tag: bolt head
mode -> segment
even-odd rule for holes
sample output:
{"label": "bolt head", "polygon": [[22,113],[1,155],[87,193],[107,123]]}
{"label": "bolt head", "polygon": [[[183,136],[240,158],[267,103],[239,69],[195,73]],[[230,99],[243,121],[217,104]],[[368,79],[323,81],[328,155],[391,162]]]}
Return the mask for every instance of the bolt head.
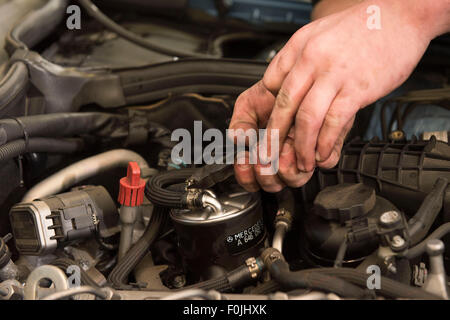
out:
{"label": "bolt head", "polygon": [[431,239],[433,240],[428,240],[426,246],[426,250],[429,256],[434,256],[443,254],[445,247],[444,243],[441,240],[437,239]]}
{"label": "bolt head", "polygon": [[405,241],[401,236],[397,235],[395,235],[392,239],[392,246],[395,248],[400,248],[404,246],[405,245]]}
{"label": "bolt head", "polygon": [[181,275],[176,275],[178,276],[175,276],[172,282],[172,284],[175,288],[179,288],[183,287],[186,283],[186,279],[185,276]]}
{"label": "bolt head", "polygon": [[401,216],[400,213],[394,210],[389,210],[391,211],[384,212],[380,217],[380,221],[383,225],[390,226],[400,221],[401,220]]}
{"label": "bolt head", "polygon": [[279,257],[279,256],[278,252],[274,252],[269,255],[271,256],[269,256],[272,261],[278,259]]}

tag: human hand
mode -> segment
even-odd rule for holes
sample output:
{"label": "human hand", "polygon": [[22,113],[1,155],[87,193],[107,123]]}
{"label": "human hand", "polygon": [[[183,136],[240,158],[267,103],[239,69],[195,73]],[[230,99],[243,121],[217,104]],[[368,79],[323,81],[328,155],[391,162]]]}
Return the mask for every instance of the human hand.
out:
{"label": "human hand", "polygon": [[[316,166],[330,168],[337,164],[345,137],[352,126],[356,112],[392,91],[407,79],[426,50],[430,40],[446,29],[437,9],[422,1],[384,0],[362,2],[345,10],[314,21],[297,31],[269,65],[262,80],[239,96],[230,125],[230,129],[249,129],[266,128],[270,136],[271,130],[279,130],[279,149],[272,152],[270,138],[267,139],[268,154],[279,154],[279,171],[272,175],[261,175],[262,165],[235,165],[236,178],[248,191],[256,191],[260,186],[268,192],[277,192],[285,186],[298,187],[307,182]],[[380,8],[380,29],[370,29],[367,24],[368,15],[366,11],[371,4]],[[436,0],[448,4],[447,0]]]}

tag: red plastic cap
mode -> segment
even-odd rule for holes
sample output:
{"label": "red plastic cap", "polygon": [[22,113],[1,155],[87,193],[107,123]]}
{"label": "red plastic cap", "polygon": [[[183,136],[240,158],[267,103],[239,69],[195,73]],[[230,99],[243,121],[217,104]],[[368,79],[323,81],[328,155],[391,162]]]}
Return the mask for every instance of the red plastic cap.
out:
{"label": "red plastic cap", "polygon": [[139,206],[143,203],[145,184],[145,180],[141,179],[141,171],[139,165],[135,162],[129,162],[127,172],[127,176],[120,180],[120,187],[118,200],[120,204],[131,207]]}

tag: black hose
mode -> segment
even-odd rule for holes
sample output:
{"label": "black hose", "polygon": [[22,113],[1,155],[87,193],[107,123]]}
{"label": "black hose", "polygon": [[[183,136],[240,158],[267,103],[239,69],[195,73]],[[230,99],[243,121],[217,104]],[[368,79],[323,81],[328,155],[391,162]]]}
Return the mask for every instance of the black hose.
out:
{"label": "black hose", "polygon": [[[380,288],[378,291],[381,296],[393,298],[425,299],[429,300],[440,299],[440,298],[418,288],[412,287],[383,276],[381,276]],[[314,269],[310,269],[298,271],[296,273],[304,272],[305,273],[322,273],[335,276],[341,278],[361,287],[367,287],[367,280],[369,275],[364,272],[349,268],[316,268]],[[280,290],[281,288],[280,284],[273,280],[271,280],[258,286],[251,291],[252,294],[266,294]]]}
{"label": "black hose", "polygon": [[215,290],[221,292],[230,291],[230,290],[244,287],[254,282],[255,280],[247,265],[244,264],[237,268],[220,277],[207,280],[188,286],[178,289],[172,291],[180,291],[192,289]]}
{"label": "black hose", "polygon": [[280,259],[268,265],[268,269],[272,277],[280,284],[282,288],[287,290],[304,288],[318,290],[327,292],[331,292],[343,297],[356,298],[363,298],[368,296],[367,291],[340,278],[327,274],[323,274],[316,272],[308,272],[303,270],[294,272],[290,272],[288,263]]}
{"label": "black hose", "polygon": [[191,289],[192,289],[215,290],[219,292],[229,291],[233,288],[229,281],[228,277],[225,275],[223,276],[201,282],[188,286],[175,290],[173,291],[181,291]]}
{"label": "black hose", "polygon": [[247,285],[255,281],[247,265],[245,264],[229,272],[225,275],[218,278],[213,279],[204,281],[187,287],[182,288],[182,290],[197,288],[197,289],[210,290],[215,290],[220,292],[229,291],[233,289],[245,287]]}
{"label": "black hose", "polygon": [[408,222],[408,230],[410,238],[411,245],[415,245],[423,239],[430,229],[442,208],[445,193],[448,183],[447,179],[442,177],[437,179],[436,183],[434,184],[433,188],[423,201],[417,212]]}
{"label": "black hose", "polygon": [[[418,288],[407,285],[383,276],[381,276],[380,285],[380,289],[376,290],[383,296],[393,298],[420,299],[425,299],[430,300],[440,299],[439,297]],[[332,276],[338,277],[349,282],[362,287],[367,287],[368,274],[363,271],[349,268],[320,268],[316,269],[302,270],[301,272],[326,274]]]}
{"label": "black hose", "polygon": [[149,248],[153,243],[157,237],[168,215],[168,209],[160,206],[155,206],[151,219],[143,235],[130,249],[122,259],[117,264],[108,276],[108,281],[116,289],[124,288],[128,287],[127,282],[128,277],[131,272],[146,254]]}
{"label": "black hose", "polygon": [[186,168],[188,169],[174,170],[160,173],[150,178],[147,183],[145,189],[145,195],[153,204],[170,208],[183,208],[185,205],[185,197],[186,193],[183,189],[179,190],[171,190],[171,186],[177,185],[184,182],[195,173],[196,169],[192,168]]}
{"label": "black hose", "polygon": [[28,78],[29,76],[27,66],[22,62],[16,61],[10,68],[4,77],[0,81],[0,116],[4,115],[9,113],[10,109],[9,108],[16,104],[25,96],[28,86]]}
{"label": "black hose", "polygon": [[0,120],[0,145],[13,141],[24,138],[24,132],[25,130],[29,138],[38,137],[62,137],[91,134],[99,137],[118,138],[125,138],[129,136],[130,117],[127,115],[123,115],[93,112],[87,113],[61,113],[37,115],[20,117],[16,119],[6,118]]}
{"label": "black hose", "polygon": [[[230,291],[237,288],[241,288],[255,281],[255,278],[253,278],[251,273],[246,265],[243,265],[231,271],[226,274],[219,277],[207,280],[200,282],[184,287],[170,291],[176,292],[191,289],[214,290],[219,292],[223,292]],[[145,288],[140,290],[149,291],[154,291],[150,288]]]}
{"label": "black hose", "polygon": [[439,227],[420,243],[413,247],[408,249],[405,254],[400,254],[399,256],[409,259],[412,259],[417,257],[421,255],[426,252],[426,245],[429,240],[436,239],[440,239],[450,233],[450,222],[446,222],[448,223],[443,224]]}
{"label": "black hose", "polygon": [[67,154],[76,152],[82,150],[84,145],[83,140],[79,139],[70,139],[65,140],[48,138],[32,138],[28,140],[28,146],[26,141],[23,139],[13,141],[1,146],[0,147],[0,162],[9,160],[14,158],[27,152],[38,152]]}
{"label": "black hose", "polygon": [[98,244],[104,249],[110,251],[114,251],[118,249],[119,245],[118,243],[108,243],[102,238],[98,232],[97,232],[95,236],[95,239]]}
{"label": "black hose", "polygon": [[175,96],[195,92],[201,94],[212,94],[216,95],[220,94],[236,96],[261,79],[267,67],[267,63],[256,61],[229,59],[181,59],[181,60],[150,65],[145,67],[124,69],[115,71],[120,79],[127,105],[135,105],[164,99],[170,96]]}
{"label": "black hose", "polygon": [[9,262],[11,258],[11,252],[3,237],[0,237],[0,269],[1,269],[6,266]]}
{"label": "black hose", "polygon": [[18,24],[11,31],[7,36],[5,40],[5,47],[11,56],[16,49],[26,49],[31,48],[37,44],[54,31],[54,30],[60,23],[63,19],[69,2],[68,0],[51,0],[46,2],[46,4],[37,10],[33,11],[29,14]]}
{"label": "black hose", "polygon": [[215,57],[215,56],[206,54],[194,53],[188,53],[168,48],[162,47],[156,43],[153,42],[134,33],[127,30],[112,20],[100,11],[98,7],[93,4],[90,0],[79,0],[79,2],[89,15],[104,26],[104,27],[117,34],[123,38],[139,46],[161,54],[177,57],[183,58],[184,57],[197,57],[202,58]]}
{"label": "black hose", "polygon": [[[308,269],[292,272],[290,271],[288,263],[283,260],[281,254],[276,249],[268,248],[261,253],[261,258],[272,276],[284,289],[297,289],[301,288],[316,289],[327,292],[333,292],[342,296],[355,298],[362,297],[368,292],[368,282],[369,274],[362,270],[347,268],[320,268]],[[426,299],[440,299],[440,298],[423,290],[396,281],[380,275],[380,288],[375,291],[383,296],[393,298]],[[358,286],[362,288],[366,288],[363,293],[355,289],[354,285]],[[329,279],[316,276],[312,276],[312,274],[327,275]],[[346,283],[351,283],[353,287],[348,287]]]}

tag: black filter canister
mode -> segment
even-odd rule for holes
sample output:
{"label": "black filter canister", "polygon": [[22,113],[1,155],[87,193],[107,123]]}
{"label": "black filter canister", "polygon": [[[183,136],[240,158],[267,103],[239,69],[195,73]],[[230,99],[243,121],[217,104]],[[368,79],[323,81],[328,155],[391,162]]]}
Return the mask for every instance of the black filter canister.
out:
{"label": "black filter canister", "polygon": [[263,221],[261,202],[258,193],[248,193],[238,186],[228,188],[231,190],[216,196],[222,207],[220,212],[209,207],[190,210],[172,210],[171,217],[178,235],[179,247],[185,263],[188,270],[203,279],[207,279],[219,276],[238,267],[244,263],[247,258],[258,255],[263,247],[266,233]]}

